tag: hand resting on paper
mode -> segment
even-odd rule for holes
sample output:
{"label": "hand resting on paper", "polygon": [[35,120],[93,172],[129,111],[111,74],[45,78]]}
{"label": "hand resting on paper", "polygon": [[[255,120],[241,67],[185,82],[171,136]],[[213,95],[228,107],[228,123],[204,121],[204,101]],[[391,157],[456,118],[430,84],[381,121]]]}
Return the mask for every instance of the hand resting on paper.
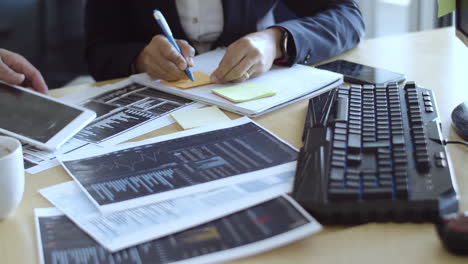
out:
{"label": "hand resting on paper", "polygon": [[280,47],[281,29],[275,28],[271,28],[269,29],[249,34],[237,40],[228,47],[224,56],[217,69],[211,74],[211,81],[215,83],[237,82],[241,82],[266,72],[272,67],[274,60],[282,56]]}
{"label": "hand resting on paper", "polygon": [[184,71],[187,66],[193,67],[193,57],[195,53],[195,50],[187,41],[178,39],[176,41],[182,53],[182,55],[173,47],[164,35],[157,35],[152,38],[150,43],[140,52],[135,61],[135,70],[138,72],[146,72],[154,79],[161,79],[169,81],[175,81],[188,78]]}
{"label": "hand resting on paper", "polygon": [[0,80],[13,85],[18,85],[30,88],[44,94],[47,92],[48,88],[40,72],[28,61],[22,56],[18,54],[4,49],[0,49]]}

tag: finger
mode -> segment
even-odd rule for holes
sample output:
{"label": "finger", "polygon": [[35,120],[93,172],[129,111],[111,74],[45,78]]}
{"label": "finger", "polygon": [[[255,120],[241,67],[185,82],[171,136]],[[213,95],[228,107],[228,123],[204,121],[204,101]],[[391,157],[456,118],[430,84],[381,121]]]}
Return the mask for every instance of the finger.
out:
{"label": "finger", "polygon": [[162,45],[160,48],[161,54],[167,59],[177,66],[177,68],[178,68],[183,71],[187,68],[187,63],[184,57],[168,42],[167,41],[167,45]]}
{"label": "finger", "polygon": [[240,62],[244,58],[245,54],[245,50],[242,49],[240,50],[237,49],[236,46],[231,46],[231,49],[228,48],[226,52],[217,69],[212,73],[211,77],[211,81],[215,83],[221,83],[225,82],[224,79],[226,74]]}
{"label": "finger", "polygon": [[245,80],[246,79],[250,78],[251,74],[250,70],[252,69],[256,62],[256,58],[254,58],[250,56],[246,56],[233,68],[227,73],[221,81],[224,82],[228,82],[241,79]]}
{"label": "finger", "polygon": [[25,78],[25,75],[23,74],[18,73],[13,70],[7,65],[3,62],[1,58],[0,59],[0,80],[2,80],[6,82],[11,84],[18,85],[24,82]]}
{"label": "finger", "polygon": [[24,73],[26,74],[26,79],[31,85],[32,89],[44,94],[47,93],[48,89],[48,88],[44,80],[42,75],[40,73],[35,67],[34,69],[32,69],[28,72]]}
{"label": "finger", "polygon": [[172,81],[178,80],[187,78],[186,77],[183,71],[182,71],[174,64],[170,61],[163,58],[157,59],[150,54],[147,63],[147,71],[150,76],[154,78],[167,80]]}
{"label": "finger", "polygon": [[186,75],[171,61],[164,56],[161,47],[166,45],[170,45],[165,38],[164,40],[159,39],[159,40],[155,38],[157,42],[148,46],[147,51],[144,55],[143,62],[145,65],[145,70],[151,77],[160,79],[169,80],[178,80],[186,78]]}
{"label": "finger", "polygon": [[249,79],[258,75],[254,69],[257,68],[259,68],[255,66],[257,65],[253,65],[250,69],[243,73],[239,78],[231,80],[230,82],[238,83],[241,82],[245,81]]}
{"label": "finger", "polygon": [[195,57],[195,50],[187,41],[183,40],[177,40],[177,44],[178,44],[182,54],[186,61],[190,68],[194,66],[193,59],[194,55]]}
{"label": "finger", "polygon": [[27,60],[23,57],[15,53],[11,53],[10,56],[6,56],[4,59],[5,63],[10,66],[12,70],[19,73],[24,74],[25,78],[22,83],[26,84],[31,87],[35,90],[42,93],[46,93],[48,89],[42,76],[40,72]]}

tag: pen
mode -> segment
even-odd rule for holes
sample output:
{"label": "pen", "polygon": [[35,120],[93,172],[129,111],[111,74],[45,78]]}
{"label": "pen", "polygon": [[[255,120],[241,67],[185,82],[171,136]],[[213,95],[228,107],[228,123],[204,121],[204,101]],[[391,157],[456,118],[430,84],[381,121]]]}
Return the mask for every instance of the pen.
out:
{"label": "pen", "polygon": [[[156,21],[159,25],[165,36],[168,40],[181,55],[182,53],[174,38],[173,37],[172,32],[163,15],[159,10],[155,9],[153,12],[154,17]],[[193,75],[188,66],[187,67],[184,71],[186,74],[190,79],[190,80],[194,81],[194,79]]]}

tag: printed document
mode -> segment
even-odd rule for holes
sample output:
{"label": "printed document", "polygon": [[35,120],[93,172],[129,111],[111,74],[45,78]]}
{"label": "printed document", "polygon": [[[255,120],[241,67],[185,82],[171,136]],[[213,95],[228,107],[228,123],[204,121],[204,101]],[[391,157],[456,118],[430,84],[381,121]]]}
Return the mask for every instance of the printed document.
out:
{"label": "printed document", "polygon": [[39,192],[66,215],[85,232],[92,237],[102,246],[108,250],[114,252],[171,234],[227,215],[247,208],[291,191],[295,170],[292,168],[276,174],[234,185],[219,188],[162,202],[150,204],[145,206],[116,212],[107,214],[101,214],[84,193],[73,181],[42,189]]}
{"label": "printed document", "polygon": [[116,146],[108,148],[99,154],[94,153],[88,156],[78,155],[69,155],[58,158],[69,174],[79,185],[91,200],[103,213],[117,211],[122,208],[131,208],[193,194],[219,187],[255,179],[275,173],[280,169],[287,168],[295,168],[298,153],[296,149],[251,120],[245,117],[239,119],[213,125],[196,128],[121,146]]}
{"label": "printed document", "polygon": [[186,99],[162,92],[146,86],[134,83],[128,79],[118,83],[88,90],[84,92],[67,96],[61,100],[90,109],[97,113],[97,118],[66,143],[58,150],[52,153],[38,149],[28,144],[23,146],[25,168],[28,173],[34,174],[58,165],[57,155],[80,152],[81,153],[92,153],[101,147],[114,145],[147,133],[170,124],[174,122],[169,114],[180,110],[187,110],[201,107],[202,105]]}
{"label": "printed document", "polygon": [[281,196],[216,220],[165,237],[141,244],[137,246],[113,253],[111,253],[97,243],[58,210],[54,208],[42,209],[35,209],[35,219],[37,236],[38,254],[42,264],[67,263],[78,263],[82,264],[105,263],[125,264],[136,263],[146,264],[171,263],[184,264],[217,263],[253,255],[294,242],[321,230],[321,225],[317,222],[291,198],[287,196]]}

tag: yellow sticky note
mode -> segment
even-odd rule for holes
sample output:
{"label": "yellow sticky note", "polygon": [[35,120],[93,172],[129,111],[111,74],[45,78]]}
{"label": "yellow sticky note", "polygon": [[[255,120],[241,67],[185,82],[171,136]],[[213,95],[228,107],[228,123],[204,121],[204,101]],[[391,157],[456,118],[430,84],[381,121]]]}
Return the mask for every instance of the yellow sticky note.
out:
{"label": "yellow sticky note", "polygon": [[456,4],[456,0],[438,0],[438,17],[441,17],[445,15],[454,11],[455,9]]}
{"label": "yellow sticky note", "polygon": [[195,81],[188,80],[184,80],[172,81],[173,82],[162,80],[162,82],[182,89],[188,89],[200,86],[209,84],[211,83],[210,78],[210,76],[204,73],[199,71],[194,71],[196,72],[193,72],[194,79]]}
{"label": "yellow sticky note", "polygon": [[223,122],[231,120],[216,106],[212,106],[208,107],[184,111],[180,111],[172,113],[171,115],[176,121],[184,130],[211,124]]}
{"label": "yellow sticky note", "polygon": [[227,88],[223,88],[213,89],[211,91],[216,94],[229,100],[236,103],[254,100],[275,95],[277,93],[269,89],[264,88],[256,84],[252,83],[241,84],[232,86]]}

